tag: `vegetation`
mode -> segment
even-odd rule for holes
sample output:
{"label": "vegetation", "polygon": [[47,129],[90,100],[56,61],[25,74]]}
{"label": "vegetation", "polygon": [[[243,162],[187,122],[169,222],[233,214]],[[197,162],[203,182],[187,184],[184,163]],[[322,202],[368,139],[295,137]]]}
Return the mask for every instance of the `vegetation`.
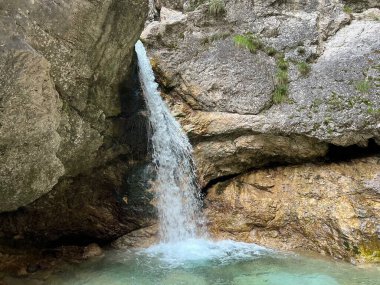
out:
{"label": "vegetation", "polygon": [[288,74],[287,70],[278,69],[276,75],[276,79],[278,84],[280,85],[284,85],[288,84]]}
{"label": "vegetation", "polygon": [[353,12],[353,10],[350,6],[346,5],[343,7],[343,11],[348,14],[352,14]]}
{"label": "vegetation", "polygon": [[192,11],[196,9],[196,8],[202,4],[203,4],[207,1],[205,0],[190,0],[190,11]]}
{"label": "vegetation", "polygon": [[308,63],[304,62],[299,62],[297,65],[298,70],[301,74],[301,75],[305,76],[308,75],[311,69],[310,65]]}
{"label": "vegetation", "polygon": [[282,56],[284,55],[280,56],[277,60],[277,67],[282,70],[287,70],[289,66],[288,60],[287,62],[284,57]]}
{"label": "vegetation", "polygon": [[273,103],[275,104],[279,104],[284,102],[287,101],[288,97],[287,98],[288,92],[288,85],[286,84],[284,85],[276,85],[273,96]]}
{"label": "vegetation", "polygon": [[265,47],[265,50],[264,50],[267,55],[270,56],[275,56],[277,52],[277,50],[275,48],[271,47]]}
{"label": "vegetation", "polygon": [[298,47],[297,49],[297,53],[301,55],[303,55],[307,52],[306,51],[304,47]]}
{"label": "vegetation", "polygon": [[224,0],[209,0],[209,12],[211,15],[218,16],[224,13],[225,11],[225,4]]}
{"label": "vegetation", "polygon": [[272,100],[274,104],[279,104],[288,101],[288,82],[289,84],[288,75],[288,70],[289,64],[286,60],[283,55],[278,55],[276,63],[277,67],[276,78],[276,84]]}
{"label": "vegetation", "polygon": [[238,35],[234,36],[233,40],[237,46],[242,47],[248,49],[251,53],[255,53],[259,50],[263,49],[265,47],[264,46],[260,39],[256,36],[251,33],[247,33],[243,35]]}
{"label": "vegetation", "polygon": [[201,43],[204,45],[209,44],[215,41],[227,38],[230,34],[229,32],[223,32],[221,33],[216,33],[206,37],[202,38]]}
{"label": "vegetation", "polygon": [[358,81],[355,85],[356,90],[360,92],[360,93],[364,93],[364,94],[368,93],[372,86],[372,82],[366,79],[367,80]]}
{"label": "vegetation", "polygon": [[274,104],[279,104],[285,102],[289,102],[288,95],[289,82],[288,75],[289,62],[285,59],[284,54],[279,52],[274,48],[269,46],[265,46],[258,36],[251,33],[247,33],[243,35],[236,35],[233,39],[236,45],[240,47],[248,49],[251,53],[255,54],[259,50],[263,51],[269,56],[276,57],[276,64],[277,68],[275,82],[275,88],[272,99]]}

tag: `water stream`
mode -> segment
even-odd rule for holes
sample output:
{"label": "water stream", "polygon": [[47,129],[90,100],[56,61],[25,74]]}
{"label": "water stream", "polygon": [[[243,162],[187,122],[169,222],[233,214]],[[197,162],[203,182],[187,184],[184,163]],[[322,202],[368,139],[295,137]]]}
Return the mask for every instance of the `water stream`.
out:
{"label": "water stream", "polygon": [[138,59],[139,73],[140,81],[149,114],[149,119],[152,130],[153,162],[155,164],[157,175],[154,185],[155,192],[158,200],[157,207],[159,213],[160,229],[160,238],[162,242],[169,243],[178,242],[202,236],[205,234],[203,227],[200,205],[199,192],[197,188],[196,177],[192,155],[192,147],[186,135],[181,128],[179,124],[171,114],[167,106],[161,98],[152,68],[144,47],[142,43],[138,41],[135,47]]}

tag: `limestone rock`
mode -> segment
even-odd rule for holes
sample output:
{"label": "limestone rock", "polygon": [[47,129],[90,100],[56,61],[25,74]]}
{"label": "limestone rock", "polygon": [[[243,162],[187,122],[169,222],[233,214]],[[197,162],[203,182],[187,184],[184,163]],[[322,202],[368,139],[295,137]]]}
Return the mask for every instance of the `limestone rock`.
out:
{"label": "limestone rock", "polygon": [[[377,32],[380,28],[380,22],[366,16],[354,18],[343,10],[345,3],[338,1],[240,1],[226,1],[225,14],[218,16],[210,15],[207,4],[201,5],[186,13],[186,19],[171,29],[165,29],[165,21],[154,21],[154,29],[145,30],[144,34],[155,72],[162,89],[162,94],[188,134],[194,146],[196,159],[202,186],[218,177],[242,172],[273,163],[290,163],[314,160],[319,157],[324,157],[331,145],[343,146],[358,145],[365,147],[369,141],[380,141],[380,87],[379,82],[380,40]],[[287,94],[279,104],[274,104],[274,94],[278,81],[279,59],[283,55],[287,65]],[[258,48],[252,53],[247,48],[236,46],[233,37],[247,33],[256,36]]]}
{"label": "limestone rock", "polygon": [[370,158],[353,160],[348,162],[325,164],[307,164],[298,166],[280,167],[256,171],[240,176],[226,182],[218,183],[209,190],[206,199],[206,212],[208,217],[210,232],[217,238],[229,238],[249,242],[253,242],[274,248],[289,250],[311,250],[349,260],[353,257],[358,260],[379,262],[380,239],[379,224],[380,218],[379,214],[380,200],[379,186],[380,170],[380,158],[376,156]]}
{"label": "limestone rock", "polygon": [[145,1],[111,0],[94,1],[68,0],[50,1],[46,0],[30,1],[3,1],[0,5],[1,81],[1,130],[0,191],[7,197],[0,205],[0,212],[14,210],[31,202],[51,190],[61,176],[74,176],[131,152],[127,145],[119,142],[115,143],[122,134],[115,132],[124,111],[121,102],[120,89],[126,89],[122,86],[131,71],[134,45],[143,27],[145,17],[148,7]]}
{"label": "limestone rock", "polygon": [[[148,160],[148,128],[143,101],[140,97],[134,55],[134,45],[142,30],[148,10],[147,0],[105,0],[95,1],[73,0],[36,0],[30,1],[16,0],[0,2],[0,119],[0,193],[4,198],[0,203],[0,213],[0,236],[21,241],[25,238],[41,243],[51,240],[105,240],[116,238],[143,225],[147,226],[153,211],[149,206],[150,198],[139,181],[133,179]],[[143,216],[138,207],[146,209]],[[133,196],[140,192],[140,197]]]}
{"label": "limestone rock", "polygon": [[57,131],[61,118],[60,111],[62,103],[54,87],[54,83],[50,75],[50,63],[23,41],[15,40],[0,48],[0,72],[1,76],[0,81],[0,179],[0,192],[2,196],[0,203],[0,211],[10,211],[15,210],[19,207],[30,203],[52,189],[64,172],[64,166],[57,156],[61,139]]}

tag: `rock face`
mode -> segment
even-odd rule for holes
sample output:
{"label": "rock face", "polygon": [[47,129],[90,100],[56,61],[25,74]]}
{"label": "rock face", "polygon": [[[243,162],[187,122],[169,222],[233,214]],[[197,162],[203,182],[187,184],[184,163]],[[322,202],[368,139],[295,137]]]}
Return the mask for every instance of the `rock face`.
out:
{"label": "rock face", "polygon": [[[142,34],[165,99],[191,139],[199,173],[201,186],[212,185],[218,181],[226,181],[212,186],[206,198],[210,227],[216,237],[228,237],[286,249],[300,248],[328,253],[337,257],[376,260],[379,248],[378,185],[379,168],[378,157],[335,164],[303,164],[308,162],[325,161],[326,157],[339,156],[340,151],[355,146],[356,150],[347,153],[352,155],[369,146],[378,154],[380,141],[380,39],[377,34],[380,29],[378,1],[271,1],[225,0],[218,15],[209,9],[209,1],[189,1],[184,3],[184,9],[172,10],[161,7],[159,18],[148,25]],[[279,164],[298,164],[299,166],[272,168]],[[271,167],[267,170],[251,171]]]}
{"label": "rock face", "polygon": [[209,227],[212,234],[218,238],[229,238],[262,244],[274,248],[311,250],[331,255],[335,257],[348,259],[353,258],[369,261],[380,261],[379,223],[380,219],[380,156],[371,158],[355,160],[348,162],[325,164],[307,164],[299,166],[283,167],[261,170],[237,177],[229,181],[216,184],[209,190],[206,200],[206,211],[209,221]]}
{"label": "rock face", "polygon": [[[301,162],[325,156],[330,145],[348,146],[357,144],[365,147],[370,139],[379,141],[380,103],[378,97],[380,93],[379,80],[380,41],[377,35],[380,25],[379,20],[359,14],[350,15],[343,11],[345,3],[337,1],[256,1],[232,1],[225,1],[225,13],[218,16],[210,14],[207,2],[181,16],[176,12],[161,8],[161,21],[153,21],[145,30],[143,35],[166,98],[194,144],[202,185],[218,177],[242,172],[254,167],[260,167],[274,162],[283,163]],[[246,39],[253,38],[256,47],[252,50],[236,45],[235,35],[243,35]]]}
{"label": "rock face", "polygon": [[[66,234],[78,236],[83,235],[101,239],[115,237],[139,227],[140,222],[144,224],[144,217],[136,223],[136,215],[140,215],[134,193],[127,195],[139,182],[132,186],[127,175],[134,169],[140,169],[140,164],[147,158],[147,127],[144,103],[139,96],[137,79],[132,76],[135,72],[133,59],[134,45],[142,30],[148,10],[147,1],[115,0],[89,1],[77,0],[60,0],[56,1],[40,0],[26,1],[19,0],[0,2],[0,90],[0,192],[3,198],[0,203],[0,212],[9,212],[0,215],[1,235],[22,237],[28,236],[44,239],[56,239]],[[146,195],[141,193],[141,203],[146,203]],[[149,207],[145,210],[149,217]]]}

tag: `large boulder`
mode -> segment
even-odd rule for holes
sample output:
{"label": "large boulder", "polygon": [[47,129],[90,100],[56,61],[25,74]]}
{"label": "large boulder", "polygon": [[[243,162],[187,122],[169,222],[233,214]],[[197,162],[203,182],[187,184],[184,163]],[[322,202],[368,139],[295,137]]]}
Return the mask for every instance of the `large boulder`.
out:
{"label": "large boulder", "polygon": [[[164,97],[169,103],[173,112],[181,122],[193,143],[202,186],[221,176],[235,174],[274,163],[296,163],[313,160],[326,156],[331,145],[346,147],[352,145],[366,146],[372,140],[379,142],[380,134],[380,102],[378,98],[380,91],[379,79],[380,41],[378,34],[380,23],[374,16],[369,17],[366,13],[350,15],[341,1],[231,1],[225,1],[225,12],[218,15],[210,14],[207,1],[179,18],[177,11],[165,12],[165,17],[148,25],[143,33]],[[236,34],[253,39],[256,50],[240,40],[235,38]],[[181,21],[169,21],[172,17]],[[287,90],[286,94],[282,93],[281,88]]]}
{"label": "large boulder", "polygon": [[274,248],[289,250],[312,250],[339,258],[376,262],[380,262],[380,234],[379,229],[380,211],[380,156],[364,159],[358,159],[347,162],[324,164],[307,164],[298,166],[280,167],[251,172],[228,181],[216,184],[210,189],[206,198],[206,210],[211,234],[216,238],[231,238],[237,240],[256,243]]}
{"label": "large boulder", "polygon": [[148,157],[147,123],[144,104],[139,94],[134,55],[134,46],[143,28],[148,11],[148,2],[143,0],[103,0],[99,1],[69,0],[37,0],[29,1],[0,1],[0,110],[0,193],[2,197],[0,204],[0,215],[2,235],[23,237],[38,235],[42,240],[57,239],[63,235],[87,236],[102,239],[115,237],[139,227],[135,219],[137,214],[135,200],[126,194],[140,182],[129,183],[128,173],[145,171],[141,165]]}

